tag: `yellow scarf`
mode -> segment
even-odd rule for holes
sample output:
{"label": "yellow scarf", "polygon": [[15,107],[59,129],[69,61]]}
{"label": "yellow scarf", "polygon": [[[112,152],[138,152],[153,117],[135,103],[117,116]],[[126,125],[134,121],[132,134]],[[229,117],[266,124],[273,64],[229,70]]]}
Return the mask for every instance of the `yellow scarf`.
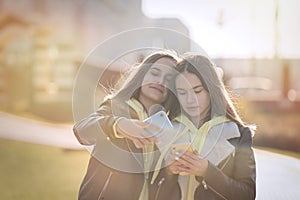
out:
{"label": "yellow scarf", "polygon": [[[160,170],[162,163],[163,160],[167,153],[170,149],[174,142],[178,140],[181,137],[186,134],[188,134],[188,130],[189,131],[193,134],[191,138],[192,143],[191,144],[192,150],[196,150],[200,153],[204,144],[207,135],[212,127],[230,120],[225,117],[226,116],[221,116],[215,117],[208,121],[203,124],[199,129],[195,127],[193,123],[185,116],[181,115],[177,117],[174,120],[179,122],[185,126],[185,128],[170,142],[161,153],[161,155],[155,167],[155,169],[151,182],[151,184],[153,184]],[[193,175],[189,175],[188,186],[187,191],[186,200],[192,200],[193,198],[193,183],[195,180],[195,176]]]}
{"label": "yellow scarf", "polygon": [[[139,200],[148,200],[149,196],[148,185],[149,171],[153,161],[153,156],[151,153],[154,149],[154,144],[152,143],[148,145],[145,145],[143,148],[144,168],[145,169],[144,176],[144,182],[142,190],[139,197]],[[135,99],[131,99],[127,101],[127,103],[137,114],[140,120],[143,120],[147,118],[148,116],[143,106],[140,102]]]}

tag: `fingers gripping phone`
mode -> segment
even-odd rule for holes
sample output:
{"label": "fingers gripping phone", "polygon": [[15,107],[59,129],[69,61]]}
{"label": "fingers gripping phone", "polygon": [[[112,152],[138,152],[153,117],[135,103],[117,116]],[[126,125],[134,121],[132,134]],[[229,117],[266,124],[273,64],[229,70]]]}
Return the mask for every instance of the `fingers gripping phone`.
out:
{"label": "fingers gripping phone", "polygon": [[182,154],[187,151],[191,152],[193,151],[190,144],[185,143],[183,144],[176,144],[172,146],[172,154],[176,155],[179,154],[179,155]]}
{"label": "fingers gripping phone", "polygon": [[[183,153],[187,151],[192,152],[193,152],[193,151],[190,144],[186,143],[182,143],[184,144],[177,144],[173,145],[171,149],[171,153],[175,156],[175,160],[178,159],[179,159],[179,158]],[[189,174],[185,172],[180,172],[179,175],[184,176]]]}
{"label": "fingers gripping phone", "polygon": [[144,120],[144,122],[150,125],[152,125],[158,127],[159,129],[158,131],[154,132],[146,129],[149,134],[155,137],[157,137],[164,131],[169,129],[173,127],[173,126],[168,117],[165,111],[160,111],[156,113],[148,118]]}

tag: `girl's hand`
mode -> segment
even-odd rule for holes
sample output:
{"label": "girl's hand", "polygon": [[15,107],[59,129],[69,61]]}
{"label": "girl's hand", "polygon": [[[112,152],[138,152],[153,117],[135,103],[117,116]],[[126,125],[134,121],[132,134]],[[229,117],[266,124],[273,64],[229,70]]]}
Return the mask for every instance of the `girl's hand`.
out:
{"label": "girl's hand", "polygon": [[178,158],[177,162],[181,165],[180,172],[184,172],[197,176],[204,176],[208,167],[208,160],[206,159],[202,159],[197,151],[193,151],[193,152],[186,151]]}
{"label": "girl's hand", "polygon": [[134,119],[121,118],[117,123],[116,126],[116,131],[121,135],[133,141],[133,142],[137,148],[143,148],[144,146],[149,144],[153,142],[157,142],[157,138],[153,137],[150,132],[155,132],[153,133],[160,131],[160,129],[159,128],[152,125],[147,124],[141,121]]}
{"label": "girl's hand", "polygon": [[167,160],[167,172],[170,174],[178,174],[182,171],[182,167],[184,167],[176,160],[180,158],[176,155],[171,153],[168,157]]}
{"label": "girl's hand", "polygon": [[180,152],[172,152],[168,155],[167,160],[167,172],[171,174],[179,174],[185,170],[186,170],[184,165],[183,165],[179,162],[178,161],[180,158],[180,154],[181,156]]}

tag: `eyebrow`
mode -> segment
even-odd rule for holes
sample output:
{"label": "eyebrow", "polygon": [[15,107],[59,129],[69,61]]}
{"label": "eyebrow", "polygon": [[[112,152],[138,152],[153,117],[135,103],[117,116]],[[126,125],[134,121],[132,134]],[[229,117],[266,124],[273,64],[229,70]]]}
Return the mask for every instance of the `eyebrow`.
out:
{"label": "eyebrow", "polygon": [[192,88],[194,89],[198,89],[196,88],[202,87],[203,89],[203,85],[201,84],[199,85],[197,85]]}
{"label": "eyebrow", "polygon": [[[152,70],[154,70],[158,72],[162,72],[162,70],[157,67],[154,66],[150,68],[149,71]],[[166,75],[164,76],[173,77],[174,76],[172,72],[173,71],[166,73]]]}
{"label": "eyebrow", "polygon": [[[197,85],[192,88],[193,90],[201,87],[203,88],[203,85],[199,84],[201,85]],[[180,88],[176,87],[177,90],[186,90],[184,88]]]}

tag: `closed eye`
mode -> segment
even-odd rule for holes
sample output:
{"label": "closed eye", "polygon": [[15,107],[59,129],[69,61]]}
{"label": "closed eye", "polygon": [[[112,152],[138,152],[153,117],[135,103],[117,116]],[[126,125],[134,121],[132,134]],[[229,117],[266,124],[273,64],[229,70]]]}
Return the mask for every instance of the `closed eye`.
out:
{"label": "closed eye", "polygon": [[185,95],[186,93],[186,91],[181,89],[177,89],[177,94],[180,95]]}
{"label": "closed eye", "polygon": [[159,76],[159,72],[157,71],[152,70],[150,73],[151,73],[151,75],[155,76]]}
{"label": "closed eye", "polygon": [[199,93],[201,93],[204,89],[202,85],[198,85],[200,86],[193,87],[193,91],[198,94]]}

